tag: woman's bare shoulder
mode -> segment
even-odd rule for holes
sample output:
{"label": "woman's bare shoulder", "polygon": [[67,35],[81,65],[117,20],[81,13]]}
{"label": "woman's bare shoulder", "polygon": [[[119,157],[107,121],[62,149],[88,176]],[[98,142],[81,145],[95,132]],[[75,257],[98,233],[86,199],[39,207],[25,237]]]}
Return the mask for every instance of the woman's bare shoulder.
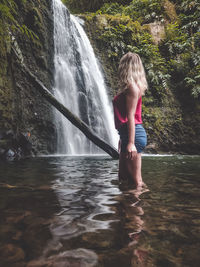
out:
{"label": "woman's bare shoulder", "polygon": [[139,90],[138,86],[134,83],[129,83],[127,86],[126,93],[127,91],[127,94],[137,97],[139,96]]}

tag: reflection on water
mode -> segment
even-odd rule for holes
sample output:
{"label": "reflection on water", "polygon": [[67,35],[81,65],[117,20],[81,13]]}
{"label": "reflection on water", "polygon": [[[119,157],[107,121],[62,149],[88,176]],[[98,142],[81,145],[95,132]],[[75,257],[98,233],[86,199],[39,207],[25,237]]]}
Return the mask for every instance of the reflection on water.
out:
{"label": "reflection on water", "polygon": [[200,258],[199,252],[200,240],[200,211],[199,204],[200,190],[199,171],[200,167],[199,163],[200,157],[173,156],[169,157],[143,157],[143,178],[148,187],[144,190],[139,192],[128,188],[119,188],[117,176],[118,162],[105,157],[84,157],[54,157],[33,159],[20,162],[0,164],[0,266],[31,267],[53,266],[57,267],[68,266],[121,266],[198,266]]}

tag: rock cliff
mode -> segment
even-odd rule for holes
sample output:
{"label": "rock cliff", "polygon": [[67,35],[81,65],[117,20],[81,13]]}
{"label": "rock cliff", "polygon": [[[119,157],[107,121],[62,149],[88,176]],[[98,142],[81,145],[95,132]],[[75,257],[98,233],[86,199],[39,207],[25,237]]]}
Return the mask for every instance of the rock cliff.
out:
{"label": "rock cliff", "polygon": [[37,77],[45,84],[47,88],[52,88],[53,78],[53,22],[51,0],[32,1],[20,0],[11,1],[3,0],[0,6],[0,31],[1,35],[0,42],[0,132],[0,153],[1,157],[11,159],[40,153],[45,154],[55,152],[55,128],[53,124],[53,118],[52,107],[42,99],[26,76],[22,72],[20,65],[12,49],[14,39],[24,58],[24,62]]}

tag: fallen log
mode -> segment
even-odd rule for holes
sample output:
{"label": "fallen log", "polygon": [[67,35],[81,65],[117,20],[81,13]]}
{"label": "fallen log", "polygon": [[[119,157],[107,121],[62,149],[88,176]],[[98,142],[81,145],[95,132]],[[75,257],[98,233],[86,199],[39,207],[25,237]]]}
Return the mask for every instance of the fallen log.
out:
{"label": "fallen log", "polygon": [[15,50],[16,49],[12,49],[17,57],[20,61],[20,66],[22,67],[22,71],[27,75],[28,75],[29,79],[33,82],[34,86],[46,100],[65,116],[68,120],[82,132],[87,138],[104,151],[112,157],[112,158],[117,159],[119,158],[119,154],[117,150],[114,147],[107,143],[93,132],[88,126],[87,124],[80,119],[55,98],[53,95],[44,85],[29,69],[23,62],[19,57]]}

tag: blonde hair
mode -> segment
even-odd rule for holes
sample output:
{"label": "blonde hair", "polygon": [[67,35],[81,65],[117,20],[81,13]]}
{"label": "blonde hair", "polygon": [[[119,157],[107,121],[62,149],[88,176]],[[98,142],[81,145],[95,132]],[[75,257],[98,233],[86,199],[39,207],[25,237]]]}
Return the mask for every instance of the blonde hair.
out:
{"label": "blonde hair", "polygon": [[141,95],[144,95],[145,91],[146,89],[147,91],[148,86],[144,69],[142,62],[138,54],[129,52],[123,56],[120,61],[118,70],[119,84],[119,92],[121,92],[125,90],[129,84],[133,84],[136,83],[140,90]]}

